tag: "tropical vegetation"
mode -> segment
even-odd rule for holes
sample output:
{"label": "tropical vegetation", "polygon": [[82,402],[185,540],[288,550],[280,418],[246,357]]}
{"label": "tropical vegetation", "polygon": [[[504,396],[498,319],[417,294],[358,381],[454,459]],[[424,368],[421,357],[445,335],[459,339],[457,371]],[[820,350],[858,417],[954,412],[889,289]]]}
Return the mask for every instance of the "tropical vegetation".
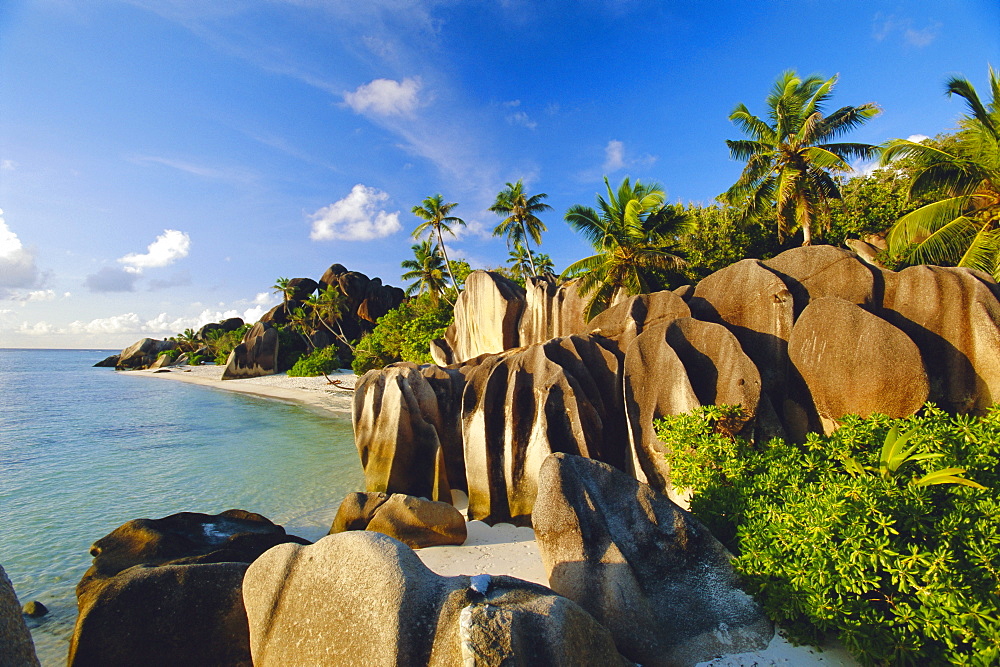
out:
{"label": "tropical vegetation", "polygon": [[412,212],[415,216],[423,220],[412,232],[413,238],[418,239],[425,234],[436,235],[438,240],[438,244],[445,261],[445,265],[452,280],[452,285],[456,290],[460,289],[447,254],[443,239],[442,232],[447,232],[453,234],[452,226],[466,226],[465,221],[460,218],[449,215],[453,208],[457,206],[457,202],[445,203],[441,194],[436,194],[423,200],[422,205],[413,206]]}
{"label": "tropical vegetation", "polygon": [[690,219],[675,207],[666,205],[664,190],[657,183],[645,184],[625,178],[615,191],[605,176],[607,196],[597,195],[597,209],[581,205],[572,206],[565,215],[566,222],[592,245],[596,254],[574,262],[563,271],[562,278],[579,278],[579,294],[589,296],[584,315],[588,321],[623,296],[655,291],[659,277],[665,272],[681,268],[685,263],[678,253],[678,237],[690,228]]}
{"label": "tropical vegetation", "polygon": [[[506,237],[509,248],[522,251],[526,258],[532,275],[540,275],[540,270],[536,265],[528,241],[529,237],[537,245],[541,245],[541,233],[547,229],[544,224],[536,215],[552,208],[542,201],[548,197],[544,192],[529,196],[524,189],[522,178],[515,183],[506,182],[506,188],[498,194],[494,203],[489,210],[506,218],[493,230],[493,236]],[[524,274],[523,268],[520,273]]]}
{"label": "tropical vegetation", "polygon": [[729,118],[750,138],[726,141],[733,159],[747,162],[739,180],[725,192],[722,199],[739,209],[744,220],[755,220],[774,212],[780,238],[800,228],[803,235],[802,245],[810,245],[828,223],[830,201],[842,198],[834,175],[852,172],[851,160],[871,160],[878,156],[877,146],[861,143],[847,143],[834,140],[879,114],[879,108],[873,103],[843,107],[826,116],[823,111],[837,80],[837,76],[824,80],[816,75],[802,79],[793,71],[786,71],[778,78],[766,100],[767,120],[754,115],[742,104],[737,105]]}
{"label": "tropical vegetation", "polygon": [[404,281],[412,281],[405,291],[408,296],[421,295],[425,293],[429,294],[432,301],[436,304],[448,287],[445,278],[444,259],[437,246],[429,240],[425,240],[410,247],[414,254],[414,259],[407,259],[401,262],[401,267],[409,270],[401,276]]}
{"label": "tropical vegetation", "polygon": [[935,200],[901,217],[891,228],[888,235],[889,251],[909,263],[947,264],[981,270],[1000,278],[1000,141],[1000,73],[991,67],[988,72],[991,98],[987,104],[982,101],[971,83],[963,77],[951,77],[946,84],[946,94],[963,97],[969,111],[959,122],[959,129],[949,147],[925,140],[893,139],[884,146],[882,164],[890,165],[901,156],[915,159],[920,167],[909,185],[910,198],[940,194]]}

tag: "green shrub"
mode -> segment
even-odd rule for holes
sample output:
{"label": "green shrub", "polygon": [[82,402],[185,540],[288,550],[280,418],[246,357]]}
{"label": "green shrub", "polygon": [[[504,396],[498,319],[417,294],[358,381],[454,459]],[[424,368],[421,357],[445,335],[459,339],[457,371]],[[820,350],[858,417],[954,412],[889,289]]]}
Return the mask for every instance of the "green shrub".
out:
{"label": "green shrub", "polygon": [[301,356],[287,373],[289,377],[313,377],[336,371],[340,368],[340,362],[335,345],[315,349],[311,354]]}
{"label": "green shrub", "polygon": [[429,348],[431,340],[443,337],[445,331],[453,319],[453,307],[442,299],[438,304],[434,304],[427,293],[404,303],[378,320],[376,327],[355,346],[355,357],[351,368],[360,376],[369,370],[381,368],[390,363],[401,361],[409,361],[420,364],[431,363]]}
{"label": "green shrub", "polygon": [[171,363],[175,361],[180,356],[181,352],[180,348],[174,348],[159,352],[158,357],[168,357]]}
{"label": "green shrub", "polygon": [[193,366],[201,365],[204,361],[204,356],[196,354],[192,354],[188,356],[187,364]]}
{"label": "green shrub", "polygon": [[[843,426],[831,436],[810,435],[803,446],[774,440],[759,449],[744,440],[715,433],[712,410],[663,420],[656,428],[670,449],[668,457],[676,483],[694,489],[691,511],[737,554],[734,564],[771,617],[799,641],[816,643],[833,634],[864,664],[998,664],[1000,654],[1000,407],[983,417],[950,416],[930,404],[917,416],[897,421],[883,416],[845,418]],[[902,433],[915,429],[907,446],[916,446],[915,453],[936,454],[937,458],[914,459],[893,473],[880,474],[882,446],[894,426]],[[982,490],[955,483],[924,486],[914,483],[925,474],[955,466],[957,474],[988,487]]]}
{"label": "green shrub", "polygon": [[207,334],[205,343],[213,353],[215,363],[219,365],[225,365],[231,352],[242,340],[247,331],[252,327],[248,324],[245,324],[240,327],[232,331],[226,332],[219,330],[215,330],[211,331]]}

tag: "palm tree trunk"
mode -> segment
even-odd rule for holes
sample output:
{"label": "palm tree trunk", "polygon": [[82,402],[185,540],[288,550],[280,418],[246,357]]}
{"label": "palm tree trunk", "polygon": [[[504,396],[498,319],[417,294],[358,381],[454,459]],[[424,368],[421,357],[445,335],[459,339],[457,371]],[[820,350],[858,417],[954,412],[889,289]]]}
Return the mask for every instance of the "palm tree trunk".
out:
{"label": "palm tree trunk", "polygon": [[537,270],[534,264],[533,259],[527,239],[527,232],[524,223],[523,219],[519,219],[519,223],[521,227],[523,240],[524,238],[525,249],[528,255],[529,263],[531,267],[532,275],[537,277]]}
{"label": "palm tree trunk", "polygon": [[455,279],[443,240],[439,226],[436,229],[439,240],[439,244],[445,259],[449,274],[458,295],[459,288]]}

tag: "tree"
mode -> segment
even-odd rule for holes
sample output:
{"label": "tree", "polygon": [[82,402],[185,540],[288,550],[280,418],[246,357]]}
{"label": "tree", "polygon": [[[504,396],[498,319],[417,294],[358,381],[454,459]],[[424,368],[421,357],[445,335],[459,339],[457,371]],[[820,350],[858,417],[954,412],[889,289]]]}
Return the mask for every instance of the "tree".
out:
{"label": "tree", "polygon": [[579,292],[581,296],[592,295],[583,314],[588,321],[606,308],[623,293],[631,295],[652,291],[657,272],[679,269],[685,261],[674,252],[677,237],[689,227],[688,217],[674,207],[664,205],[664,192],[658,184],[642,184],[638,181],[633,185],[627,176],[615,193],[605,176],[608,198],[597,195],[598,210],[580,205],[573,205],[564,216],[567,223],[590,242],[597,254],[574,262],[560,276],[564,278],[580,277]]}
{"label": "tree", "polygon": [[[510,273],[517,279],[525,279],[530,275],[542,275],[553,272],[554,265],[550,257],[543,253],[532,255],[519,243],[515,243],[514,248],[510,251],[506,263],[510,265]],[[534,267],[530,266],[533,257]]]}
{"label": "tree", "polygon": [[415,206],[411,209],[413,214],[424,221],[412,233],[413,238],[419,238],[425,233],[436,234],[438,238],[438,244],[444,257],[446,266],[456,291],[459,289],[458,283],[455,279],[443,240],[442,230],[453,234],[450,225],[455,224],[462,226],[466,225],[465,221],[460,218],[448,215],[457,203],[444,203],[442,194],[436,194],[424,199],[422,205]]}
{"label": "tree", "polygon": [[407,287],[406,294],[410,296],[427,292],[435,305],[448,286],[444,276],[444,261],[437,246],[428,239],[411,246],[415,258],[401,261],[401,267],[410,271],[402,275],[402,280],[415,281]]}
{"label": "tree", "polygon": [[279,277],[271,288],[274,293],[282,295],[283,300],[283,304],[287,305],[287,304],[295,290],[294,286],[290,285],[290,279],[285,277]]}
{"label": "tree", "polygon": [[741,209],[743,220],[756,220],[775,210],[780,238],[798,228],[803,230],[803,245],[811,245],[814,233],[823,232],[829,213],[829,200],[841,198],[837,183],[831,174],[851,172],[850,159],[872,159],[878,155],[878,149],[870,144],[831,142],[836,138],[859,126],[881,112],[874,103],[842,107],[826,117],[822,110],[837,80],[836,76],[826,80],[814,75],[801,80],[791,69],[780,75],[766,101],[769,123],[750,113],[745,105],[739,104],[728,117],[751,139],[727,140],[732,158],[747,162],[740,178],[721,198]]}
{"label": "tree", "polygon": [[1000,134],[1000,73],[991,67],[989,73],[992,100],[984,106],[971,82],[961,77],[951,77],[946,84],[946,94],[965,98],[969,112],[959,122],[959,130],[952,145],[940,146],[931,142],[894,139],[885,145],[882,155],[883,165],[901,157],[915,157],[922,166],[911,182],[909,193],[911,199],[936,192],[944,196],[900,218],[891,229],[888,238],[890,253],[901,256],[909,263],[935,263],[980,269],[1000,278]]}
{"label": "tree", "polygon": [[506,217],[493,231],[493,236],[506,236],[509,248],[523,246],[533,275],[538,274],[527,240],[529,236],[536,244],[541,245],[541,232],[546,231],[546,227],[536,214],[551,209],[549,205],[541,201],[549,196],[543,192],[529,196],[524,192],[522,178],[515,183],[506,182],[506,188],[497,195],[495,202],[488,210]]}
{"label": "tree", "polygon": [[305,304],[310,310],[313,327],[317,325],[323,327],[349,349],[353,352],[354,347],[344,334],[340,322],[343,314],[342,310],[346,298],[345,294],[335,287],[330,285],[320,292],[311,296],[306,300]]}

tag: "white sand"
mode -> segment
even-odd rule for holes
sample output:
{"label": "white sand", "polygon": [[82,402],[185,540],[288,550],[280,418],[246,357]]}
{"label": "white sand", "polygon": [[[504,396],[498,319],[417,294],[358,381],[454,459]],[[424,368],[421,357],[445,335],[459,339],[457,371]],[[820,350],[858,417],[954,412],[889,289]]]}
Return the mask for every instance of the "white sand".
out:
{"label": "white sand", "polygon": [[[415,550],[417,554],[430,569],[438,574],[448,576],[482,574],[507,575],[548,586],[547,577],[532,529],[503,523],[491,527],[480,521],[470,521],[468,525],[468,538],[464,545],[433,547]],[[146,371],[128,371],[133,374],[178,380],[226,390],[247,393],[283,401],[299,403],[318,411],[336,414],[341,417],[350,416],[353,392],[330,385],[325,378],[295,378],[282,374],[246,379],[221,381],[222,368],[217,366],[181,366],[168,368],[169,372]],[[859,663],[840,647],[821,649],[793,645],[776,633],[768,647],[762,651],[729,655],[698,665],[717,667],[762,667],[793,666],[856,667]],[[345,386],[353,387],[358,378],[348,370],[330,374],[330,378],[340,380]],[[455,505],[464,510],[464,494],[458,493]]]}

